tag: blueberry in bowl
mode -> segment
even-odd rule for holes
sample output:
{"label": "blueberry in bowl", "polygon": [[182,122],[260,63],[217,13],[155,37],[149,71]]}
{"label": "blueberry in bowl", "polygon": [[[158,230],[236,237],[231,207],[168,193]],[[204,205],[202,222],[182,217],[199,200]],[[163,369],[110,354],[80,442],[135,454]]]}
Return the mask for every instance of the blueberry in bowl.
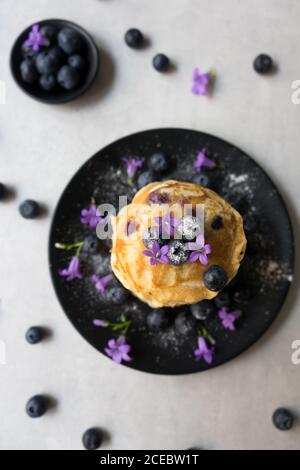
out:
{"label": "blueberry in bowl", "polygon": [[51,19],[42,21],[30,26],[22,32],[15,42],[11,52],[10,63],[12,73],[16,82],[23,91],[36,100],[49,104],[62,104],[81,96],[91,85],[95,79],[99,68],[99,55],[97,47],[92,37],[81,27],[71,22],[64,20]]}

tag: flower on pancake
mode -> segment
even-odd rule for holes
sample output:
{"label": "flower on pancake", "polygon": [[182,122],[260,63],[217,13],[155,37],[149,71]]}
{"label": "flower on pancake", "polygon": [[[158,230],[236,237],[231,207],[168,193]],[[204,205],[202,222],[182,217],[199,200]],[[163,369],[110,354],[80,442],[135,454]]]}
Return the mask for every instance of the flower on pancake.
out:
{"label": "flower on pancake", "polygon": [[188,243],[188,247],[191,252],[189,256],[189,262],[193,263],[199,260],[202,265],[207,265],[208,263],[208,259],[207,255],[209,255],[212,251],[211,245],[209,244],[205,244],[204,234],[199,234],[196,239],[196,242],[190,242]]}
{"label": "flower on pancake", "polygon": [[150,258],[150,262],[151,266],[154,266],[158,264],[158,263],[167,264],[169,263],[169,260],[167,256],[166,256],[169,250],[169,246],[167,245],[160,247],[158,242],[155,239],[152,244],[152,250],[144,250],[143,253],[144,254]]}

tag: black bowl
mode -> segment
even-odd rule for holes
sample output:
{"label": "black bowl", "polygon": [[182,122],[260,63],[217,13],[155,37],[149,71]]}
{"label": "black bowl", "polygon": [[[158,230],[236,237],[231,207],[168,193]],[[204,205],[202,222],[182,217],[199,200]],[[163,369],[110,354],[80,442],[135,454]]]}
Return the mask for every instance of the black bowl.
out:
{"label": "black bowl", "polygon": [[68,102],[84,94],[86,90],[90,87],[92,83],[95,79],[99,68],[99,53],[96,45],[92,37],[82,28],[76,24],[66,20],[52,19],[41,21],[35,23],[41,26],[48,25],[53,25],[60,29],[67,27],[72,28],[80,34],[83,40],[85,51],[85,57],[87,58],[88,68],[84,79],[78,88],[69,91],[59,87],[49,92],[45,91],[37,84],[27,84],[22,80],[20,72],[20,64],[23,58],[22,55],[22,46],[27,38],[32,26],[31,25],[19,35],[13,46],[11,53],[10,60],[11,71],[16,82],[24,92],[36,100],[49,104],[60,104]]}

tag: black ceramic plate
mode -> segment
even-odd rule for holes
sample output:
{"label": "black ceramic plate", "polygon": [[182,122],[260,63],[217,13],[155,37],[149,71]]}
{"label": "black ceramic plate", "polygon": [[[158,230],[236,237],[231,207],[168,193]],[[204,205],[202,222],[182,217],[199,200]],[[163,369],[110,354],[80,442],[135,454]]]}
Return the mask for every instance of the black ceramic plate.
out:
{"label": "black ceramic plate", "polygon": [[[64,310],[75,327],[98,351],[103,352],[109,338],[113,337],[111,329],[95,327],[92,321],[97,318],[117,321],[122,313],[132,320],[132,325],[128,332],[128,340],[132,347],[132,362],[125,365],[139,370],[161,374],[183,374],[197,372],[225,363],[237,356],[258,340],[271,324],[279,312],[287,294],[292,279],[294,246],[291,224],[283,200],[271,180],[256,162],[236,147],[216,137],[195,131],[180,129],[157,129],[134,134],[117,141],[98,152],[76,174],[66,188],[58,204],[53,221],[50,238],[50,268],[56,292]],[[84,280],[65,281],[57,272],[68,264],[71,254],[54,248],[56,242],[70,243],[81,239],[91,231],[80,224],[80,211],[88,205],[93,196],[98,204],[105,202],[117,204],[119,195],[128,194],[130,199],[137,189],[128,185],[122,156],[135,155],[147,159],[158,148],[170,156],[171,168],[165,177],[191,181],[195,175],[193,163],[199,150],[206,147],[217,164],[217,168],[210,171],[211,187],[239,206],[239,210],[245,214],[252,214],[257,222],[255,230],[249,232],[247,253],[235,282],[228,290],[232,298],[236,291],[250,289],[250,298],[242,304],[243,315],[237,324],[237,329],[234,333],[224,329],[216,315],[205,322],[205,326],[216,340],[215,356],[211,367],[202,361],[196,362],[192,355],[197,343],[197,334],[193,329],[185,334],[179,333],[173,325],[164,332],[154,334],[148,331],[145,318],[150,308],[132,296],[122,306],[113,306],[95,290],[89,275],[95,272],[101,276],[109,273],[109,246],[103,241],[99,255],[83,257],[81,265],[86,276]],[[181,311],[189,311],[189,307],[174,310],[174,317]]]}
{"label": "black ceramic plate", "polygon": [[93,39],[88,32],[79,26],[69,21],[57,19],[50,19],[41,21],[34,23],[41,26],[48,25],[53,25],[60,29],[65,27],[69,27],[77,31],[81,36],[83,40],[83,53],[88,63],[88,67],[84,77],[80,85],[76,89],[69,91],[58,87],[50,92],[45,91],[37,84],[32,85],[24,82],[21,77],[20,70],[20,64],[23,59],[22,54],[22,46],[27,38],[32,25],[22,32],[15,42],[11,52],[10,63],[12,74],[16,82],[25,93],[37,100],[49,104],[60,104],[68,102],[82,95],[91,85],[96,77],[99,66],[99,55],[97,47]]}

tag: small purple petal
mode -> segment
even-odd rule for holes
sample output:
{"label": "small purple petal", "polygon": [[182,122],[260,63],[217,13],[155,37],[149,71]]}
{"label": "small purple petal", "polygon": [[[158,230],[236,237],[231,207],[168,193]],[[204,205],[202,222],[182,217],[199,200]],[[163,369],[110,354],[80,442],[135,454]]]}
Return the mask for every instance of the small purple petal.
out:
{"label": "small purple petal", "polygon": [[199,253],[195,251],[196,252],[192,252],[189,256],[189,257],[188,261],[192,263],[196,262],[199,258]]}
{"label": "small purple petal", "polygon": [[201,264],[206,266],[208,263],[208,259],[206,255],[202,253],[199,254],[199,259]]}

